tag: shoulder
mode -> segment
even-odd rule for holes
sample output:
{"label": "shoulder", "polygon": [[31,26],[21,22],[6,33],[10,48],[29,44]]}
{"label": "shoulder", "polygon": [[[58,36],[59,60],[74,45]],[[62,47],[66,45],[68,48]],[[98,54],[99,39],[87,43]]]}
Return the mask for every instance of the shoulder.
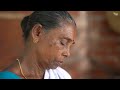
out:
{"label": "shoulder", "polygon": [[64,78],[65,79],[71,79],[71,77],[69,73],[67,71],[60,67],[57,67],[56,70],[59,75],[60,76]]}
{"label": "shoulder", "polygon": [[20,79],[20,77],[13,73],[9,71],[3,71],[1,72],[0,73],[0,79]]}

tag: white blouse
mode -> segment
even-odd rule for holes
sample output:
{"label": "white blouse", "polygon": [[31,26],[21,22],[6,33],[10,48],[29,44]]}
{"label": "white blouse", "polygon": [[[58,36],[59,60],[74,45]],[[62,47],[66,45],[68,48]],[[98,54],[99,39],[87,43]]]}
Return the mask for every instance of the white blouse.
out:
{"label": "white blouse", "polygon": [[72,79],[69,73],[60,67],[55,68],[57,69],[50,69],[45,71],[44,79]]}

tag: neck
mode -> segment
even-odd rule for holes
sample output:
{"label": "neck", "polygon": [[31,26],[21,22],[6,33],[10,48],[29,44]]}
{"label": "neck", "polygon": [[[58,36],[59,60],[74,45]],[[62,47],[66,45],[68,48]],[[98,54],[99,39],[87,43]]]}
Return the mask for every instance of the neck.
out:
{"label": "neck", "polygon": [[[38,63],[38,58],[36,56],[35,52],[29,51],[30,52],[23,55],[21,56],[23,57],[18,58],[20,62],[21,68],[24,74],[27,79],[42,79],[44,75],[45,69],[42,67],[43,66]],[[11,69],[11,71],[15,72],[15,73],[23,78],[23,76],[20,70],[20,67],[18,61],[17,62]]]}

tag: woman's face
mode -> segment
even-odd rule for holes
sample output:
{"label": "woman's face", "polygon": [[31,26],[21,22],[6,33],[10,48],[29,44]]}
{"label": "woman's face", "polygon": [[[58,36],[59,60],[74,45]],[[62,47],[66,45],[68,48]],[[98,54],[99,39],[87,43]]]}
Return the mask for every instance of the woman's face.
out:
{"label": "woman's face", "polygon": [[71,44],[72,46],[75,42],[76,32],[76,27],[71,24],[67,24],[63,26],[64,27],[54,29],[45,34],[41,36],[38,43],[37,44],[37,56],[39,60],[39,64],[43,67],[48,69],[52,68],[50,69],[54,69],[58,67],[59,66],[61,66],[64,61],[65,58],[70,56],[70,50]]}

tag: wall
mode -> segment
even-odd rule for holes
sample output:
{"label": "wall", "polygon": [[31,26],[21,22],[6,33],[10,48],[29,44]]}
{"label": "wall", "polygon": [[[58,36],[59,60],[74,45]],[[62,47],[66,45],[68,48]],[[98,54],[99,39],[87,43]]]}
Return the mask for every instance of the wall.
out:
{"label": "wall", "polygon": [[101,11],[97,12],[98,11],[94,11],[92,12],[88,12],[89,33],[89,44],[88,57],[90,60],[92,65],[91,74],[91,78],[119,78],[120,74],[120,34],[117,33],[112,30],[109,25],[106,18],[106,13]]}
{"label": "wall", "polygon": [[22,51],[24,46],[23,45],[23,38],[21,37],[22,35],[21,27],[20,26],[20,22],[22,18],[26,15],[30,13],[31,12],[19,11],[0,11],[0,58],[1,56],[0,63],[0,70],[2,70],[6,67],[10,65],[19,55]]}

